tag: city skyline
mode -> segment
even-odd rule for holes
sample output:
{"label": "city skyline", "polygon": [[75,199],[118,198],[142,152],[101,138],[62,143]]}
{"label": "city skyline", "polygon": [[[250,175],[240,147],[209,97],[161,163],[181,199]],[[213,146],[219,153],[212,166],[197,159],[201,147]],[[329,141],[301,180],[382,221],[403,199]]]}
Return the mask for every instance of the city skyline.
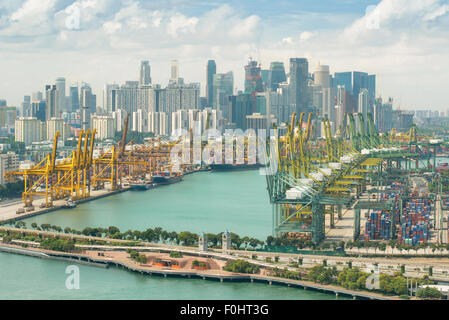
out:
{"label": "city skyline", "polygon": [[[201,82],[201,95],[205,96],[206,83],[205,74],[207,60],[214,59],[217,64],[217,73],[233,71],[235,80],[234,86],[243,90],[244,66],[250,56],[261,63],[266,70],[272,61],[282,61],[286,67],[291,57],[306,57],[309,61],[309,70],[313,71],[318,64],[330,65],[330,73],[361,70],[377,75],[378,92],[384,99],[393,95],[397,105],[405,109],[433,108],[443,111],[449,106],[443,90],[448,78],[448,40],[449,6],[442,1],[433,0],[419,1],[386,0],[380,1],[324,1],[314,5],[311,1],[303,1],[299,4],[287,0],[279,5],[269,4],[258,6],[254,2],[240,3],[232,1],[208,4],[196,1],[172,1],[164,6],[156,1],[51,1],[4,1],[0,6],[0,43],[2,47],[0,67],[8,77],[8,81],[2,81],[3,97],[11,105],[19,106],[24,96],[43,89],[43,84],[52,82],[58,77],[65,77],[68,86],[74,82],[88,82],[99,96],[105,83],[123,83],[129,80],[138,80],[140,60],[150,60],[152,82],[166,85],[170,77],[170,60],[179,60],[179,75],[188,82]],[[28,76],[23,78],[24,69]]]}

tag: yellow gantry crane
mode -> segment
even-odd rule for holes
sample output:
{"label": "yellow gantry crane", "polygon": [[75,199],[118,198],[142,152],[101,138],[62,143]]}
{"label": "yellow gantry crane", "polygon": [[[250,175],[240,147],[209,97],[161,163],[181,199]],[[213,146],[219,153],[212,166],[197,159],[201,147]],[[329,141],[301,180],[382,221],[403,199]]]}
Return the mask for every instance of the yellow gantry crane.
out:
{"label": "yellow gantry crane", "polygon": [[[53,201],[69,197],[73,200],[78,200],[90,196],[90,172],[92,161],[93,150],[96,131],[86,131],[82,130],[79,137],[77,147],[69,156],[57,162],[57,148],[60,131],[55,132],[52,152],[46,156],[43,160],[33,167],[29,169],[25,169],[7,172],[5,177],[22,176],[24,180],[24,190],[22,197],[25,207],[33,207],[33,196],[41,196],[46,200],[40,205],[43,207],[53,207]],[[84,141],[84,148],[80,147]]]}

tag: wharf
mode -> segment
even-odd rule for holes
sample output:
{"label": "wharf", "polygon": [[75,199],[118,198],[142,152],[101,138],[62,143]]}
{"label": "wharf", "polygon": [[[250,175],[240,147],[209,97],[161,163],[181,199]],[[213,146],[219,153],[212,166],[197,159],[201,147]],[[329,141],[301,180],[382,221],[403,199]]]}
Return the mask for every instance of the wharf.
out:
{"label": "wharf", "polygon": [[[0,211],[0,224],[6,224],[15,222],[24,219],[54,211],[66,208],[66,199],[54,201],[54,206],[50,208],[40,208],[36,207],[36,209],[32,211],[19,214],[16,213],[17,209],[23,207],[22,201],[12,203],[8,205],[4,205]],[[112,191],[107,189],[91,191],[91,196],[87,198],[81,199],[75,202],[79,204],[110,196],[123,192],[128,191],[130,187],[124,187],[118,190]],[[41,201],[45,201],[42,197]]]}
{"label": "wharf", "polygon": [[375,300],[399,300],[395,297],[388,297],[376,293],[353,291],[331,285],[323,285],[307,281],[286,279],[262,275],[236,274],[218,270],[208,271],[187,270],[181,271],[159,268],[151,268],[138,265],[135,263],[129,263],[122,261],[108,259],[94,258],[82,254],[70,253],[63,253],[46,250],[28,249],[24,249],[10,245],[0,244],[0,251],[49,259],[62,260],[75,263],[101,267],[105,268],[112,267],[117,267],[145,275],[161,276],[165,278],[170,277],[193,279],[198,279],[223,282],[254,282],[265,283],[269,285],[285,285],[289,287],[301,288],[305,290],[310,290],[317,291],[337,296],[346,296],[354,299]]}

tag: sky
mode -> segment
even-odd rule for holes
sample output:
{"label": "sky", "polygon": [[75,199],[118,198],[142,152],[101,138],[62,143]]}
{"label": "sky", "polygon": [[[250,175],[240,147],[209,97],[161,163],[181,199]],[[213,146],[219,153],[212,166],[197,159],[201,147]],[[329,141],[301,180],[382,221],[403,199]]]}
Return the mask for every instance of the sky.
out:
{"label": "sky", "polygon": [[187,82],[201,82],[203,96],[205,91],[206,65],[209,59],[216,60],[218,73],[233,71],[235,86],[242,90],[244,79],[244,66],[250,57],[259,61],[267,70],[271,61],[283,61],[288,71],[288,62],[291,57],[307,57],[311,72],[319,64],[330,66],[331,73],[347,71],[362,71],[377,75],[377,95],[384,98],[393,97],[395,106],[402,109],[431,108],[442,111],[449,108],[449,0],[270,0],[232,0],[228,1],[180,0],[0,0],[0,99],[6,99],[9,105],[19,106],[24,96],[36,91],[44,91],[45,84],[54,84],[56,77],[65,77],[68,85],[84,81],[90,83],[97,96],[98,105],[102,104],[102,90],[105,83],[123,83],[128,80],[138,80],[140,60],[150,60],[152,82],[166,85],[170,76],[170,60],[177,59],[180,64],[180,75]]}

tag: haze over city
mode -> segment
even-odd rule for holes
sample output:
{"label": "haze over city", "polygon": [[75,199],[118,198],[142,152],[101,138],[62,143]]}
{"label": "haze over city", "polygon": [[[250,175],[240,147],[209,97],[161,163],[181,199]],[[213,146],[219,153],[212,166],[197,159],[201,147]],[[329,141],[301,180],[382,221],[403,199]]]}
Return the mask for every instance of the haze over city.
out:
{"label": "haze over city", "polygon": [[140,60],[150,60],[152,83],[168,84],[170,76],[170,60],[177,59],[180,64],[179,75],[188,82],[201,82],[201,96],[205,95],[205,75],[207,59],[215,59],[218,73],[234,72],[234,88],[243,90],[244,66],[250,57],[260,62],[263,69],[268,69],[271,61],[282,61],[287,67],[290,57],[306,57],[309,61],[309,68],[312,72],[318,64],[329,65],[331,73],[357,70],[377,75],[376,95],[395,98],[395,106],[404,109],[433,109],[445,111],[449,104],[445,90],[449,79],[448,45],[449,33],[449,6],[446,1],[431,0],[335,1],[248,1],[123,1],[105,0],[65,1],[61,0],[27,1],[3,0],[0,4],[0,67],[2,71],[1,96],[7,100],[9,105],[19,106],[25,94],[44,90],[44,85],[53,82],[58,77],[65,77],[68,85],[84,81],[90,83],[95,93],[101,94],[104,83],[122,83],[128,80],[137,80]]}

